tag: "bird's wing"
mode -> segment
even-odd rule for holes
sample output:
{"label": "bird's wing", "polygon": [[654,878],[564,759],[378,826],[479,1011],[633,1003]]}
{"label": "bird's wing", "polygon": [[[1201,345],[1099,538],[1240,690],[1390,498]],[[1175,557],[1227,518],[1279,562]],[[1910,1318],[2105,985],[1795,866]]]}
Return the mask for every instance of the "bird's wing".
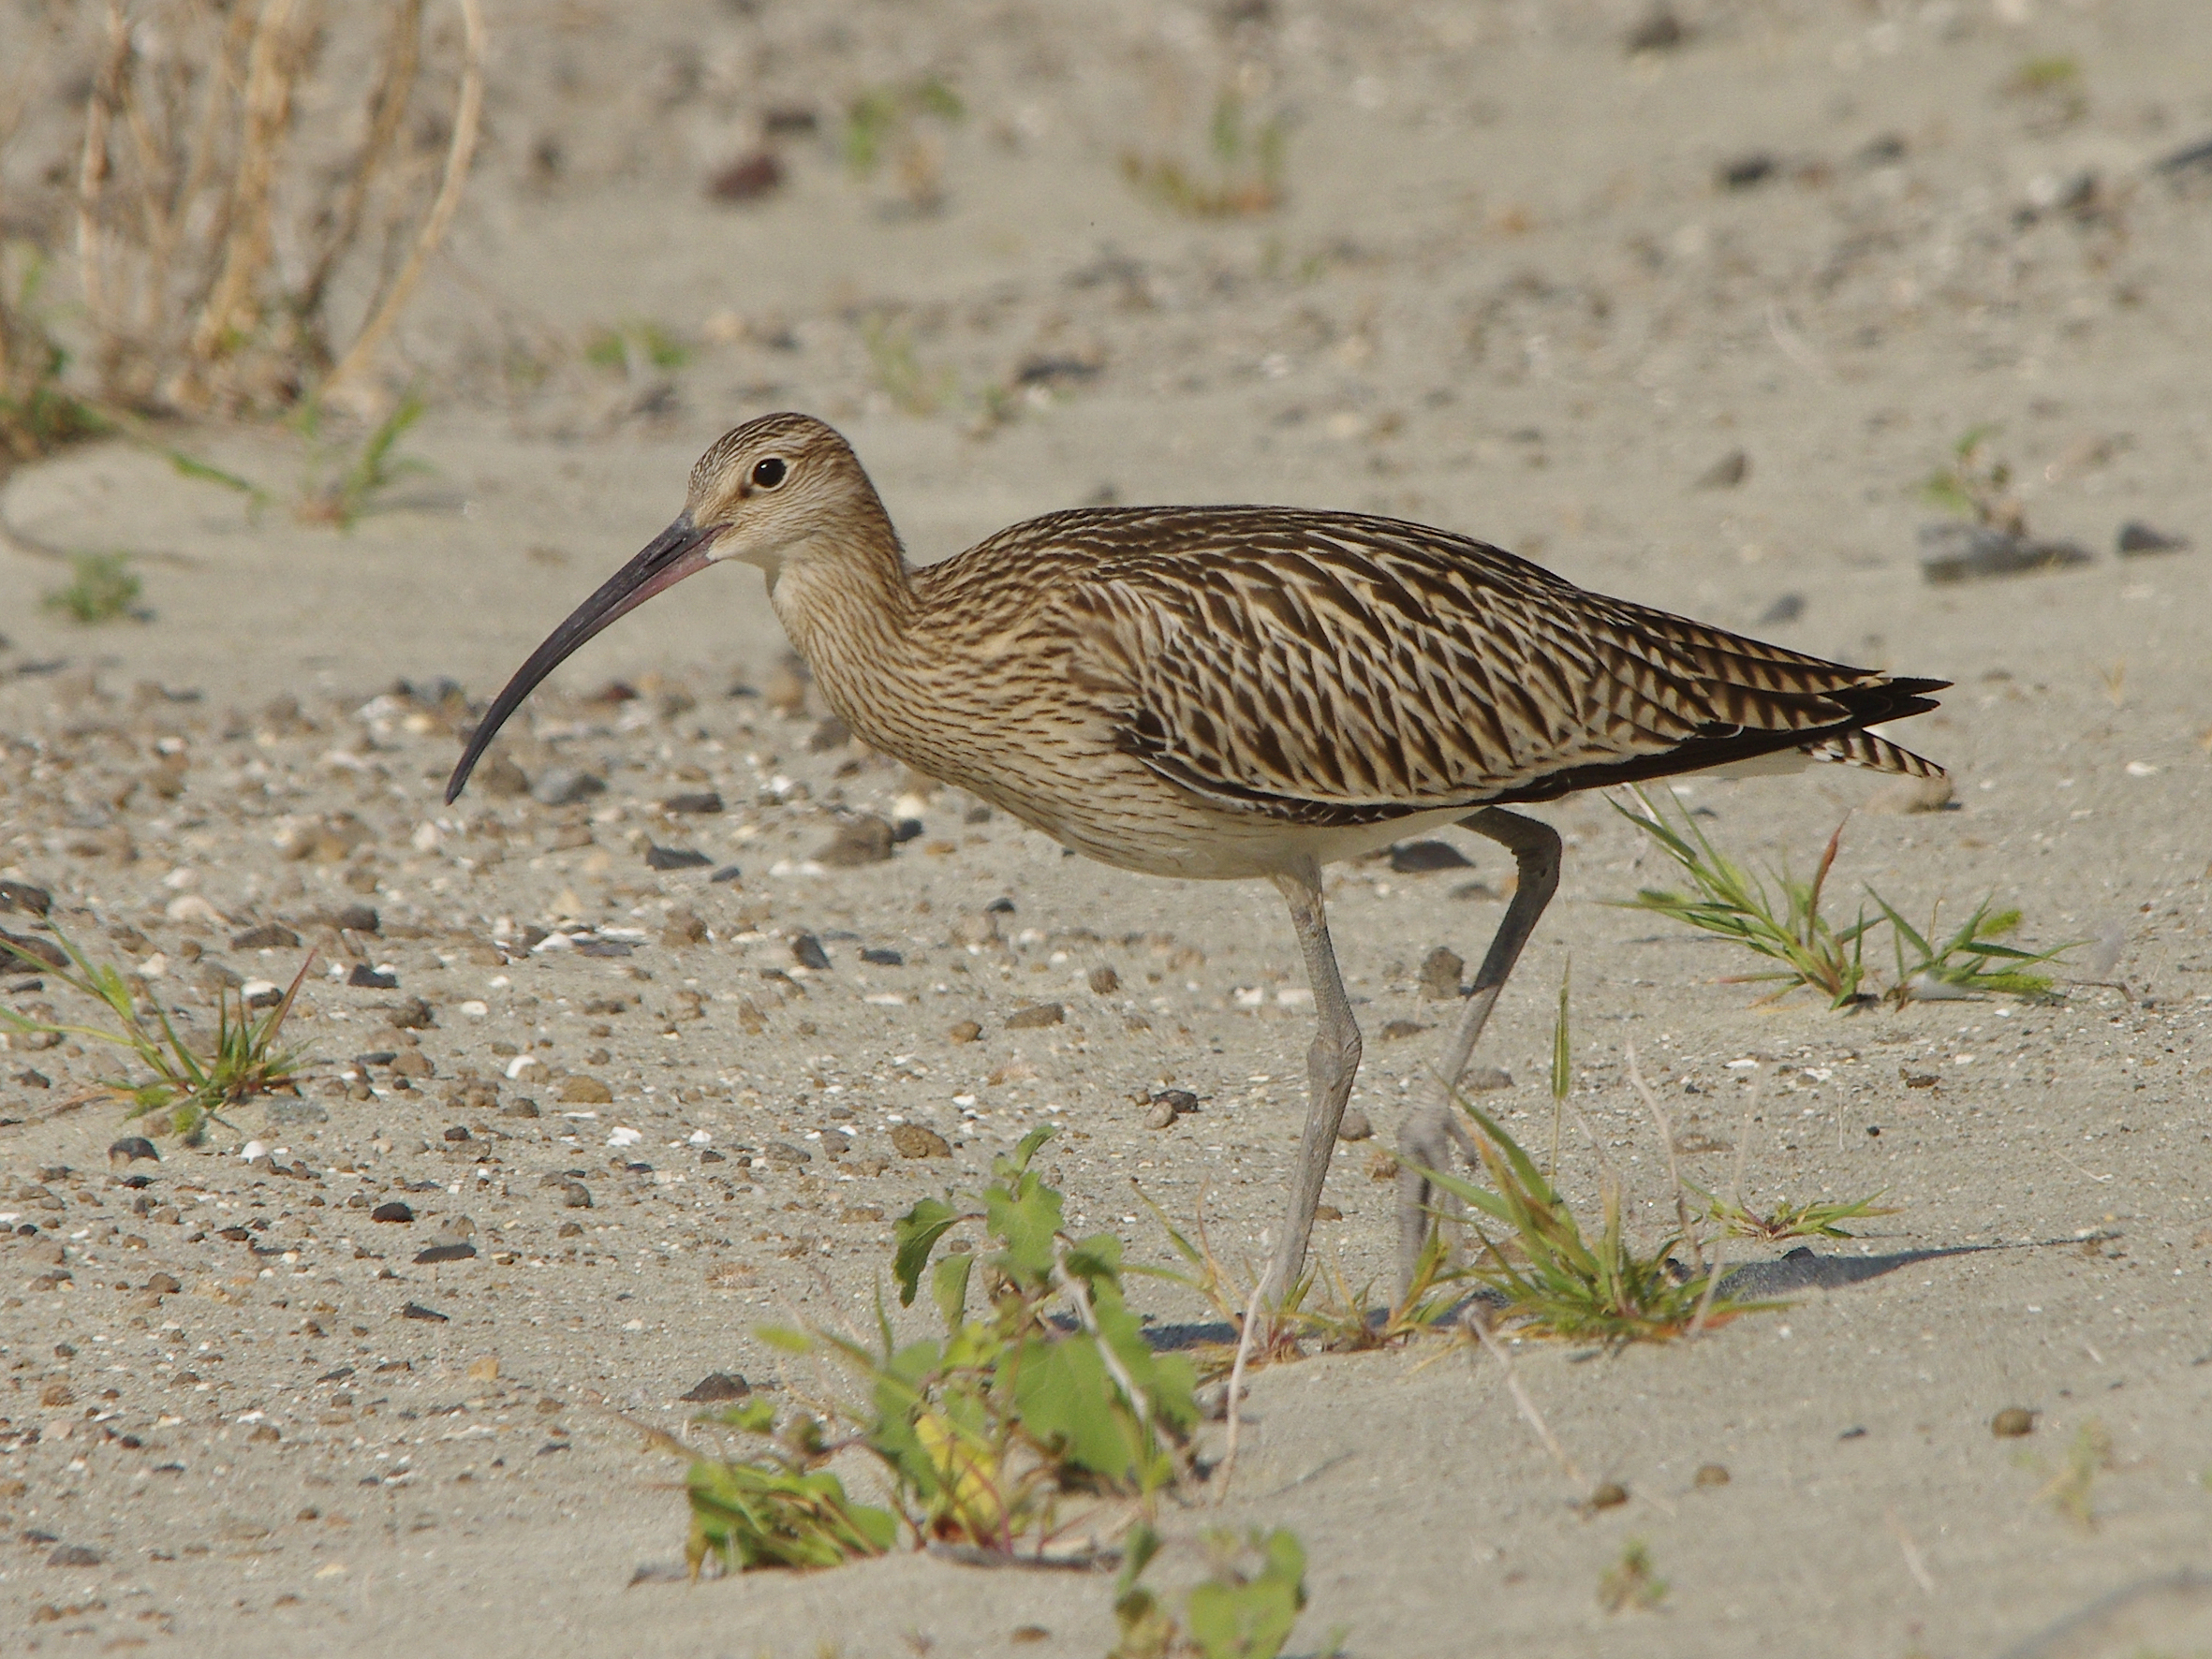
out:
{"label": "bird's wing", "polygon": [[1921,695],[1938,683],[1895,681],[1591,594],[1501,551],[1407,522],[1344,515],[1215,508],[1148,526],[1172,551],[1118,551],[1074,576],[1054,609],[1069,637],[1069,672],[1114,720],[1118,743],[1166,777],[1208,797],[1305,823],[1364,823],[1442,807],[1544,800],[1578,789],[1710,767],[1782,749],[1924,775],[1940,771],[1859,728],[1935,706]]}

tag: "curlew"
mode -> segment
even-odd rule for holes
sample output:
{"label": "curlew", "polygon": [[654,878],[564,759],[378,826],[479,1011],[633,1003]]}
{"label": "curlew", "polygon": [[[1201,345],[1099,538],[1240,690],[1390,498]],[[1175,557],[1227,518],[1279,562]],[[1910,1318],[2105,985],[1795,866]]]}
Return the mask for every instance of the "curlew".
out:
{"label": "curlew", "polygon": [[1321,868],[1431,827],[1455,823],[1509,849],[1519,879],[1427,1094],[1399,1125],[1398,1227],[1400,1292],[1425,1237],[1429,1189],[1415,1168],[1445,1168],[1462,1131],[1450,1108],[1457,1083],[1521,950],[1557,885],[1562,842],[1544,823],[1507,808],[1599,787],[1772,757],[1826,759],[1927,778],[1942,771],[1866,728],[1928,710],[1944,683],[1850,668],[1592,593],[1495,547],[1416,523],[1347,513],[1235,506],[1084,508],[1018,523],[942,564],[913,567],[874,488],[845,439],[811,417],[776,413],[730,431],[694,466],[683,513],[556,628],[515,673],[472,735],[446,790],[450,802],[501,725],[556,664],[620,616],[709,565],[734,559],[762,569],[772,605],[829,704],[861,741],[924,774],[966,790],[1077,851],[1120,869],[1190,879],[1268,878],[1285,898],[1315,997],[1319,1029],[1308,1054],[1309,1099],[1284,1222],[1264,1285],[1272,1306],[1296,1283],[1363,1047],[1324,919]]}

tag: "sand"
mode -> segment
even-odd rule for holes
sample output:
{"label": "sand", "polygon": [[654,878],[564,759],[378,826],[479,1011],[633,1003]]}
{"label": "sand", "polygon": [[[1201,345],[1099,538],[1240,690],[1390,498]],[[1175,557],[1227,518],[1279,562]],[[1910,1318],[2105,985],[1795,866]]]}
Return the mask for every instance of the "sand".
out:
{"label": "sand", "polygon": [[[1749,960],[1615,902],[1666,874],[1601,800],[1548,811],[1570,842],[1564,882],[1478,1057],[1514,1079],[1492,1104],[1541,1141],[1554,995],[1572,958],[1577,1101],[1655,1239],[1674,1215],[1659,1136],[1623,1079],[1631,1043],[1671,1113],[1689,1180],[1724,1187],[1755,1085],[1746,1183],[1757,1201],[1884,1193],[1895,1211],[1821,1248],[1865,1274],[1686,1344],[1608,1353],[1522,1343],[1520,1380],[1580,1469],[1630,1497],[1594,1513],[1520,1418],[1494,1363],[1441,1343],[1268,1368],[1253,1383],[1233,1497],[1165,1510],[1173,1582],[1211,1525],[1295,1527],[1313,1594],[1291,1652],[1367,1654],[2130,1654],[2212,1646],[2212,1592],[2181,1580],[2098,1612],[2101,1597],[2212,1564],[2212,1210],[2207,1210],[2212,510],[2212,179],[2154,164],[2212,133],[2211,23],[2194,0],[1683,7],[1680,45],[1631,55],[1626,6],[495,7],[487,143],[462,221],[398,341],[432,407],[402,448],[422,461],[346,534],[293,519],[302,447],[280,432],[197,430],[182,442],[273,489],[265,511],[119,444],[19,469],[0,495],[0,875],[50,889],[60,927],[206,1022],[218,976],[281,982],[318,950],[291,1030],[314,1049],[305,1092],[126,1165],[100,1052],[0,1052],[0,1212],[39,1231],[0,1244],[0,1647],[12,1652],[775,1655],[1106,1652],[1112,1580],[900,1556],[829,1573],[683,1582],[681,1470],[625,1419],[681,1430],[708,1373],[804,1391],[823,1379],[755,1337],[758,1323],[863,1321],[887,1271],[890,1221],[1045,1123],[1071,1215],[1169,1258],[1129,1184],[1256,1262],[1296,1142],[1310,1012],[1275,893],[1114,874],[840,743],[790,683],[756,577],[717,572],[610,630],[539,694],[503,747],[533,786],[568,768],[607,786],[572,805],[441,785],[469,716],[553,623],[675,513],[690,460],[728,424],[777,406],[818,412],[849,434],[918,559],[940,557],[1022,516],[1092,500],[1254,500],[1382,510],[1483,536],[1597,588],[1956,687],[1898,736],[1953,769],[1955,811],[1895,814],[1864,773],[1685,785],[1680,801],[1732,850],[1804,872],[1848,812],[1835,902],[2019,905],[2038,947],[2082,939],[2057,1003],[1947,1002],[1846,1014],[1721,981]],[[1335,870],[1331,917],[1369,1044],[1356,1097],[1379,1138],[1339,1149],[1318,1256],[1379,1291],[1393,1251],[1391,1188],[1368,1174],[1452,1010],[1420,991],[1431,949],[1480,956],[1510,870],[1469,840],[1467,871]],[[2032,529],[2094,554],[2066,571],[1935,587],[1918,568],[1919,485],[1985,422]],[[1217,221],[1181,215],[1130,187],[1124,152],[1204,163],[1204,117],[1223,83],[1287,133],[1281,209]],[[855,182],[836,157],[833,118],[860,89],[933,71],[959,89],[965,119],[916,124],[935,157]],[[63,573],[39,545],[136,552],[148,619],[81,629],[38,608]],[[783,188],[733,207],[702,187],[785,106],[818,110],[823,129],[782,139]],[[608,371],[582,352],[595,330],[650,323],[689,348],[682,365]],[[1596,1588],[1635,1539],[1668,1587],[1655,1612],[1605,1613]],[[823,862],[849,814],[922,823],[885,861]],[[2119,558],[2128,521],[2194,540],[2194,551]],[[2079,75],[2042,94],[2007,90],[2031,60],[2072,58]],[[1147,1283],[1139,1301],[1165,1323],[1209,1316],[1190,1295]],[[1152,1132],[1142,1098],[1172,1085],[1202,1110]],[[1568,1194],[1594,1200],[1596,1151],[1569,1138]],[[940,1133],[950,1159],[900,1157],[899,1123]],[[1047,1002],[1063,1023],[1009,1031],[1010,1014]],[[1990,1432],[2009,1406],[2039,1414],[2022,1440]],[[2056,1502],[2086,1446],[2087,1499]]]}

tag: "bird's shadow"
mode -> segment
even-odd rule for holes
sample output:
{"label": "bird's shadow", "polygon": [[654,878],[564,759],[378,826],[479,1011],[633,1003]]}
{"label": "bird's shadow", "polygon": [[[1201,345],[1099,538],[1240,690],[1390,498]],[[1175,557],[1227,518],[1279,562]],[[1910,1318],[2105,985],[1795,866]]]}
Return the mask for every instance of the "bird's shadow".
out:
{"label": "bird's shadow", "polygon": [[[1839,1290],[1864,1284],[1922,1262],[1986,1253],[2079,1245],[2101,1235],[2082,1238],[1911,1249],[1872,1255],[1824,1255],[1802,1244],[1775,1260],[1747,1263],[1726,1271],[1716,1292],[1717,1297],[1743,1299],[1771,1299],[1816,1290]],[[1143,1333],[1155,1352],[1173,1352],[1213,1345],[1235,1344],[1239,1335],[1235,1326],[1225,1320],[1149,1324]],[[1436,1323],[1439,1329],[1454,1323],[1476,1305],[1502,1309],[1507,1299],[1496,1290],[1485,1288],[1469,1293]],[[1388,1323],[1388,1308],[1366,1310],[1368,1326],[1379,1330]]]}

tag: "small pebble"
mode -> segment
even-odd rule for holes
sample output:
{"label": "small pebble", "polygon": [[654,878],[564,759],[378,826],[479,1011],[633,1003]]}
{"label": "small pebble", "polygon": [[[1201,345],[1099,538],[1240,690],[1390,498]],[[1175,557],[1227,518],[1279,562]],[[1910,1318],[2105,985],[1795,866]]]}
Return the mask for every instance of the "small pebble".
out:
{"label": "small pebble", "polygon": [[954,1023],[949,1030],[948,1035],[954,1043],[965,1044],[978,1040],[981,1034],[981,1026],[974,1020],[962,1020]]}
{"label": "small pebble", "polygon": [[142,1137],[126,1137],[113,1142],[107,1151],[111,1163],[125,1164],[140,1160],[159,1160],[158,1151],[150,1139]]}
{"label": "small pebble", "polygon": [[420,1304],[410,1301],[404,1306],[401,1316],[409,1319],[437,1322],[449,1322],[449,1316]]}
{"label": "small pebble", "polygon": [[1007,1018],[1004,1023],[1007,1031],[1040,1029],[1062,1024],[1065,1019],[1065,1006],[1059,1003],[1054,1002],[1030,1005],[1017,1010]]}
{"label": "small pebble", "polygon": [[694,849],[676,848],[649,844],[645,858],[647,867],[657,872],[709,867],[714,862],[709,856]]}
{"label": "small pebble", "polygon": [[1172,1129],[1178,1115],[1172,1105],[1163,1100],[1155,1099],[1151,1104],[1143,1119],[1143,1127],[1152,1130]]}
{"label": "small pebble", "polygon": [[912,1159],[950,1157],[951,1149],[943,1137],[922,1125],[911,1123],[904,1123],[892,1126],[890,1137],[892,1147],[902,1157]]}
{"label": "small pebble", "polygon": [[2033,1432],[2037,1413],[2029,1409],[2015,1406],[2002,1409],[1994,1416],[1990,1425],[1993,1435],[2000,1438],[2022,1437]]}
{"label": "small pebble", "polygon": [[1625,1505],[1630,1496],[1626,1487],[1617,1482],[1609,1481],[1600,1484],[1591,1493],[1585,1505],[1588,1510],[1595,1512]]}
{"label": "small pebble", "polygon": [[1195,1112],[1201,1108],[1198,1096],[1190,1091],[1177,1088],[1159,1091],[1151,1097],[1155,1102],[1169,1105],[1178,1115]]}
{"label": "small pebble", "polygon": [[1370,1122],[1363,1110],[1352,1108],[1346,1111],[1340,1123],[1338,1133],[1338,1139],[1349,1142],[1356,1142],[1371,1138],[1374,1132]]}
{"label": "small pebble", "polygon": [[791,940],[791,955],[799,965],[816,971],[828,970],[831,966],[831,961],[819,939],[812,933],[800,933]]}
{"label": "small pebble", "polygon": [[1458,848],[1448,843],[1431,839],[1395,844],[1390,849],[1389,861],[1391,870],[1395,874],[1421,874],[1472,867],[1471,862]]}
{"label": "small pebble", "polygon": [[394,1200],[379,1204],[372,1209],[370,1217],[373,1222],[403,1224],[412,1223],[416,1217],[410,1206],[403,1201]]}
{"label": "small pebble", "polygon": [[1461,996],[1461,976],[1465,966],[1464,960],[1447,947],[1439,947],[1431,951],[1423,962],[1419,975],[1420,994],[1425,1000],[1454,1001]]}
{"label": "small pebble", "polygon": [[706,1403],[741,1399],[751,1393],[751,1387],[743,1375],[715,1372],[708,1374],[679,1397],[683,1401],[695,1403]]}
{"label": "small pebble", "polygon": [[2161,532],[2141,521],[2130,521],[2122,526],[2116,536],[2116,551],[2123,556],[2134,556],[2186,551],[2191,546],[2187,536]]}
{"label": "small pebble", "polygon": [[1699,1466],[1693,1476],[1693,1485],[1700,1489],[1723,1487],[1730,1484],[1732,1477],[1729,1471],[1724,1465],[1709,1462]]}
{"label": "small pebble", "polygon": [[611,1088],[602,1079],[579,1072],[563,1079],[559,1097],[565,1104],[609,1104],[614,1099]]}
{"label": "small pebble", "polygon": [[890,860],[899,839],[891,822],[871,814],[860,814],[842,823],[833,837],[814,854],[816,860],[828,868],[854,868]]}
{"label": "small pebble", "polygon": [[1088,976],[1088,985],[1093,993],[1103,996],[1112,994],[1120,989],[1120,980],[1117,971],[1110,965],[1102,965],[1093,969]]}

